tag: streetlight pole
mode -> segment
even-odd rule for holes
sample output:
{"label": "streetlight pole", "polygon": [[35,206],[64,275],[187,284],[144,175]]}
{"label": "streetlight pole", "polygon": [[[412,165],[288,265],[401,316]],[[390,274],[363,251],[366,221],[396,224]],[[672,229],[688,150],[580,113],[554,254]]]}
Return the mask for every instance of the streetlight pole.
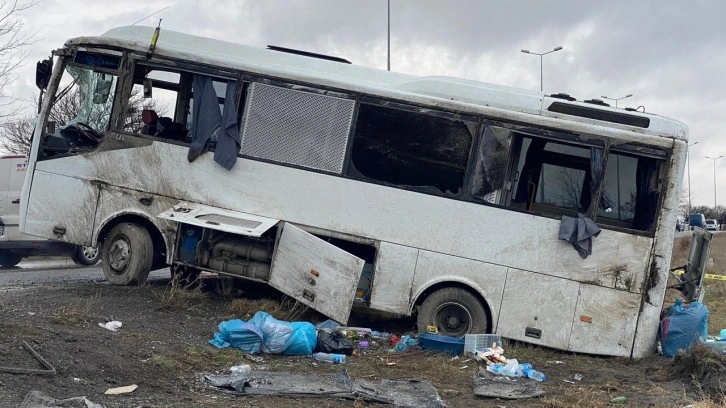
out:
{"label": "streetlight pole", "polygon": [[543,91],[543,56],[563,49],[563,47],[561,46],[557,46],[552,50],[547,52],[541,53],[532,52],[526,49],[522,49],[521,52],[524,53],[529,54],[536,55],[540,56],[540,67],[541,91]]}
{"label": "streetlight pole", "polygon": [[390,71],[390,0],[388,0],[387,5],[387,70]]}
{"label": "streetlight pole", "polygon": [[[688,212],[687,217],[690,217],[691,211],[691,194],[690,173],[690,153],[688,147],[698,144],[698,141],[697,141],[687,145],[687,154],[688,176]],[[690,225],[690,220],[689,223]]]}
{"label": "streetlight pole", "polygon": [[716,160],[721,158],[725,156],[721,155],[717,157],[707,157],[705,158],[713,160],[714,184],[714,210],[717,205],[716,194],[717,193],[716,188]]}
{"label": "streetlight pole", "polygon": [[612,98],[602,95],[604,96],[600,96],[604,99],[607,99],[615,101],[615,106],[617,109],[618,103],[618,101],[623,99],[628,98],[633,96],[632,94],[628,94],[628,95],[618,98]]}

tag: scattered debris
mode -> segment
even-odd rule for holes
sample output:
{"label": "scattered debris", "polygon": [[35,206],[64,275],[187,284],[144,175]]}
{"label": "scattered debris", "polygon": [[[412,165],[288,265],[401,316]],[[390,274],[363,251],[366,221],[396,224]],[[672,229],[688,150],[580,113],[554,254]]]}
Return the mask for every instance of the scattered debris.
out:
{"label": "scattered debris", "polygon": [[577,373],[575,374],[574,375],[574,379],[577,381],[581,381],[583,377],[581,373]]}
{"label": "scattered debris", "polygon": [[626,397],[622,396],[618,396],[611,399],[610,402],[612,404],[624,404],[627,402]]}
{"label": "scattered debris", "polygon": [[0,372],[4,372],[20,374],[26,374],[49,375],[56,375],[56,369],[35,350],[25,341],[23,341],[23,345],[46,369],[43,370],[39,369],[15,368],[13,367],[0,367]]}
{"label": "scattered debris", "polygon": [[545,394],[545,391],[539,388],[537,382],[529,381],[513,381],[506,377],[494,375],[490,373],[485,369],[480,367],[474,375],[473,384],[473,391],[476,396],[509,399],[518,399],[538,397]]}
{"label": "scattered debris", "polygon": [[236,393],[248,395],[271,395],[325,397],[337,397],[351,399],[362,399],[374,402],[392,404],[402,407],[429,407],[436,408],[445,406],[434,387],[426,381],[414,380],[389,380],[371,381],[363,379],[352,381],[346,371],[330,374],[302,374],[283,372],[274,372],[254,371],[248,375],[206,375],[205,379],[214,387]]}
{"label": "scattered debris", "polygon": [[114,320],[104,323],[97,324],[101,327],[111,331],[115,332],[122,326],[122,322]]}
{"label": "scattered debris", "polygon": [[121,394],[130,393],[137,389],[139,385],[133,384],[131,385],[107,389],[104,394],[107,395],[116,395]]}
{"label": "scattered debris", "polygon": [[30,391],[24,398],[18,408],[53,408],[60,407],[71,408],[75,407],[80,408],[102,408],[102,406],[88,400],[85,396],[62,399],[55,399],[39,391]]}

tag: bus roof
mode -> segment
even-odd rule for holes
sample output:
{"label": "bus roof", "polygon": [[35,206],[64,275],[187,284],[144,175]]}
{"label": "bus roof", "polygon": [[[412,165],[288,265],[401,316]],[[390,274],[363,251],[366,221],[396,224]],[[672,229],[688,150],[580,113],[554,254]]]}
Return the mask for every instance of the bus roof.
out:
{"label": "bus roof", "polygon": [[[438,76],[422,77],[345,63],[335,58],[320,58],[276,50],[266,49],[186,34],[162,29],[154,50],[154,55],[286,78],[369,94],[395,98],[436,107],[518,120],[523,120],[521,115],[506,115],[512,112],[528,114],[644,134],[687,141],[688,129],[683,123],[657,115],[601,105],[596,101],[576,101],[562,94],[548,96],[541,92],[452,77]],[[66,42],[66,46],[101,46],[144,52],[148,52],[154,28],[142,26],[126,26],[112,29],[101,36],[72,38]]]}

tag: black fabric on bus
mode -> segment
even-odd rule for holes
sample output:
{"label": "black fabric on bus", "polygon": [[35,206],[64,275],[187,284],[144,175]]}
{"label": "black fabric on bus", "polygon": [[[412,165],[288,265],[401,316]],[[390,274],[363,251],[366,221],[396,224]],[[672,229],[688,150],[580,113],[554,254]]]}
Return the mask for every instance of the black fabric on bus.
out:
{"label": "black fabric on bus", "polygon": [[529,203],[531,191],[529,191],[529,182],[538,183],[542,166],[543,154],[547,142],[541,139],[532,139],[525,157],[525,161],[520,175],[516,193],[512,201]]}
{"label": "black fabric on bus", "polygon": [[225,102],[221,119],[220,130],[217,143],[214,154],[214,160],[229,171],[234,165],[241,147],[240,135],[237,118],[237,112],[238,110],[236,101],[237,91],[237,85],[236,81],[228,81],[226,89]]}
{"label": "black fabric on bus", "polygon": [[[590,189],[591,195],[596,194],[597,189],[603,182],[605,170],[604,155],[604,149],[601,147],[591,147],[590,151],[591,159],[591,170]],[[600,208],[604,210],[610,208],[612,209],[617,207],[617,204],[614,199],[610,196],[608,192],[603,190],[600,197],[599,204]]]}
{"label": "black fabric on bus", "polygon": [[569,241],[581,257],[585,258],[592,253],[592,238],[598,235],[601,230],[592,220],[581,213],[577,213],[578,217],[562,216],[559,230],[558,239]]}
{"label": "black fabric on bus", "polygon": [[638,160],[636,171],[636,202],[633,223],[633,228],[636,229],[646,231],[650,229],[654,221],[656,207],[658,203],[659,195],[655,189],[652,193],[650,187],[651,179],[656,170],[657,163],[654,159],[641,157]]}
{"label": "black fabric on bus", "polygon": [[194,96],[191,123],[191,131],[192,141],[188,153],[188,161],[192,162],[203,153],[207,151],[207,144],[213,132],[219,128],[222,118],[217,97],[211,77],[204,75],[195,74],[193,80],[193,90]]}

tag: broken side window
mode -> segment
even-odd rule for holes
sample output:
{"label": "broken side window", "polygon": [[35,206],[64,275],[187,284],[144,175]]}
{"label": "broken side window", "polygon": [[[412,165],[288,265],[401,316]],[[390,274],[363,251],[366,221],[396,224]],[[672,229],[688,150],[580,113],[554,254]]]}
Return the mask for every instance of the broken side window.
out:
{"label": "broken side window", "polygon": [[474,198],[490,203],[499,204],[503,192],[508,160],[510,154],[511,144],[511,138],[512,130],[505,128],[487,125],[483,129],[481,140],[476,153],[472,174],[472,183],[471,193]]}
{"label": "broken side window", "polygon": [[184,142],[188,132],[184,123],[186,102],[183,96],[190,92],[184,92],[185,87],[184,74],[174,70],[138,63],[135,67],[133,85],[126,107],[126,118],[123,130],[134,133],[156,137],[162,140]]}
{"label": "broken side window", "polygon": [[511,207],[556,216],[563,214],[574,215],[579,211],[584,213],[588,208],[591,201],[590,178],[590,148],[564,143],[557,141],[525,135],[518,140],[512,179],[513,187],[511,198]]}
{"label": "broken side window", "polygon": [[646,231],[652,230],[660,197],[660,190],[658,180],[658,164],[663,161],[657,158],[640,156],[623,152],[611,151],[607,163],[603,185],[617,204],[608,211],[601,209],[598,215],[599,222],[616,226]]}
{"label": "broken side window", "polygon": [[382,106],[369,103],[361,103],[358,113],[352,149],[348,175],[359,177],[418,191],[436,194],[458,195],[463,194],[464,180],[468,164],[473,137],[477,124],[474,119],[462,119],[446,113],[427,110],[416,111],[416,108],[399,106],[395,107]]}

